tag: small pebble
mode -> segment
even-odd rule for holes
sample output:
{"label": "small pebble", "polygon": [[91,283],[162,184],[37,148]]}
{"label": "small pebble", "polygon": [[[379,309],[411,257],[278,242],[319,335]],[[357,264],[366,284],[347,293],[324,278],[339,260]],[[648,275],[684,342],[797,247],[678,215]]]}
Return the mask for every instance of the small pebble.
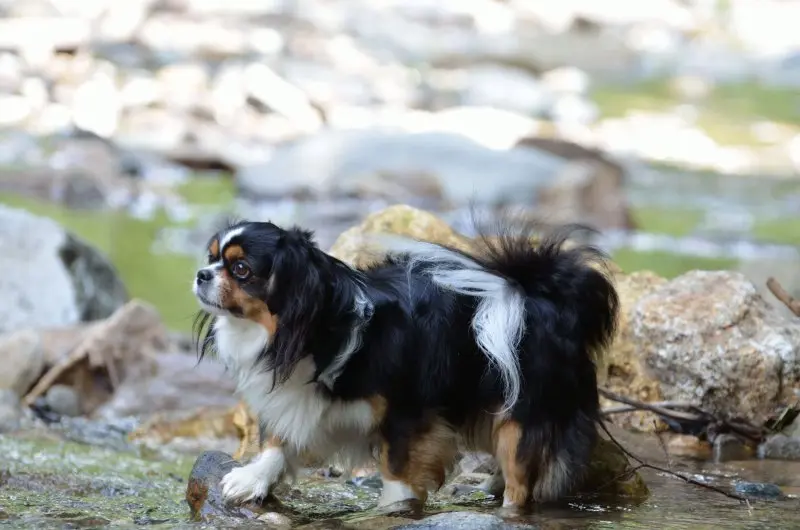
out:
{"label": "small pebble", "polygon": [[768,500],[776,500],[785,496],[779,486],[771,483],[740,482],[735,485],[735,492],[746,497],[750,498]]}
{"label": "small pebble", "polygon": [[279,530],[288,529],[292,527],[292,522],[290,518],[282,514],[275,512],[268,512],[259,516],[257,519],[268,524],[270,529]]}
{"label": "small pebble", "polygon": [[60,384],[57,384],[50,387],[45,396],[45,403],[49,410],[62,416],[75,417],[80,416],[82,412],[81,409],[80,398],[76,390],[72,387]]}

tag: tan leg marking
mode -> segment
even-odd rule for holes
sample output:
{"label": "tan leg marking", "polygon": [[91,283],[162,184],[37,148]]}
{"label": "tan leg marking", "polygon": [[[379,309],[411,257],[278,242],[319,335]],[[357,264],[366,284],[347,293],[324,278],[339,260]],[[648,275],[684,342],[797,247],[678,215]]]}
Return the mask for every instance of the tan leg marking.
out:
{"label": "tan leg marking", "polygon": [[497,422],[494,431],[495,456],[502,471],[505,482],[504,499],[503,506],[509,506],[522,507],[527,503],[530,496],[530,482],[528,462],[523,461],[519,458],[518,449],[522,434],[522,430],[519,424],[512,420],[505,419]]}
{"label": "tan leg marking", "polygon": [[417,498],[424,503],[430,490],[438,490],[444,483],[448,468],[452,466],[456,458],[457,450],[455,435],[454,431],[442,421],[435,421],[429,429],[412,439],[409,445],[409,453],[404,467],[400,470],[392,470],[389,461],[389,444],[384,442],[381,453],[381,472],[385,480],[400,482],[407,485]]}

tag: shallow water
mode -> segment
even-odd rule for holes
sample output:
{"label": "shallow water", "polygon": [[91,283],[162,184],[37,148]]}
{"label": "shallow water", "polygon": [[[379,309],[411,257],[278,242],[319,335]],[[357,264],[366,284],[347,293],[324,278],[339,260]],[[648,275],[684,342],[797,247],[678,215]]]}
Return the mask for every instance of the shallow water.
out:
{"label": "shallow water", "polygon": [[[155,526],[162,528],[199,528],[205,525],[188,522],[188,507],[183,499],[193,455],[165,458],[151,451],[124,451],[60,440],[52,430],[46,435],[38,434],[34,437],[0,436],[0,450],[4,456],[0,463],[0,526],[6,528],[81,528]],[[546,507],[524,516],[507,517],[508,522],[523,522],[547,529],[654,528],[683,529],[724,528],[800,528],[800,501],[795,496],[800,490],[800,463],[756,460],[716,464],[672,457],[668,464],[653,437],[614,433],[629,450],[653,464],[672,467],[674,471],[688,474],[728,491],[739,481],[775,483],[788,496],[780,500],[752,500],[744,503],[657,472],[641,470],[652,495],[640,504],[583,499],[558,508]],[[286,504],[315,520],[340,516],[351,527],[375,530],[395,526],[380,519],[372,519],[364,509],[373,506],[377,496],[376,490],[333,481],[313,479],[300,483],[284,500]],[[430,511],[445,509],[473,510],[500,514],[496,502],[468,496],[455,498],[440,494],[433,499]]]}

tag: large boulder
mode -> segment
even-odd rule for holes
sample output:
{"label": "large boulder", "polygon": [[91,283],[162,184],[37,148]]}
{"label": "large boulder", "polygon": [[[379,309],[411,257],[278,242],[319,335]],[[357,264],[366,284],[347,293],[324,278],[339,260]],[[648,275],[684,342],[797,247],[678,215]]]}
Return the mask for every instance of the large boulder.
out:
{"label": "large boulder", "polygon": [[5,271],[0,282],[0,332],[15,330],[25,327],[60,327],[107,317],[128,300],[128,294],[112,264],[95,249],[68,232],[52,220],[36,216],[21,210],[0,205],[0,266]]}
{"label": "large boulder", "polygon": [[[617,335],[611,347],[604,358],[604,365],[599,371],[598,377],[601,384],[614,393],[640,401],[649,402],[661,400],[659,382],[648,373],[642,359],[640,348],[633,331],[633,318],[637,302],[663,285],[667,280],[649,271],[638,271],[629,274],[619,273],[615,275],[615,284],[620,300],[620,310]],[[632,411],[613,415],[612,419],[615,424],[623,427],[646,432],[652,431],[656,425],[656,416],[646,411]],[[600,402],[604,408],[620,405],[602,397]]]}
{"label": "large boulder", "polygon": [[658,382],[663,399],[691,402],[722,416],[744,418],[755,423],[765,422],[800,386],[800,327],[796,319],[786,317],[757,293],[756,287],[740,273],[723,271],[692,271],[661,285],[639,300],[632,316],[634,340],[647,369]]}

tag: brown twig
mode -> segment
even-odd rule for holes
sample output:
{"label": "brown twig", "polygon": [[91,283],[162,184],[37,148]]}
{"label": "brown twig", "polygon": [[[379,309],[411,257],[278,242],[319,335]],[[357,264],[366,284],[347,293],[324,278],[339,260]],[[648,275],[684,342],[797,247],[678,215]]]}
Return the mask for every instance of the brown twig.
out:
{"label": "brown twig", "polygon": [[774,277],[769,277],[766,284],[771,293],[791,311],[796,316],[800,317],[800,300],[797,300],[790,295],[780,284]]}
{"label": "brown twig", "polygon": [[[650,403],[640,402],[612,392],[606,389],[599,388],[600,394],[610,400],[622,403],[630,408],[614,407],[601,412],[605,415],[624,412],[631,410],[647,410],[667,419],[721,426],[745,438],[758,442],[762,440],[765,434],[763,429],[743,421],[722,419],[692,404],[680,402],[658,402]],[[675,409],[689,409],[689,411]]]}
{"label": "brown twig", "polygon": [[600,387],[599,391],[602,396],[613,401],[616,401],[635,408],[637,410],[647,410],[666,417],[680,420],[691,421],[700,421],[704,419],[704,415],[700,414],[673,410],[668,409],[664,405],[660,406],[655,403],[648,403],[640,402],[612,392]]}
{"label": "brown twig", "polygon": [[[669,401],[662,401],[658,402],[651,402],[647,404],[653,407],[672,409],[679,409],[684,408],[693,409],[697,408],[693,404],[685,402]],[[601,414],[606,415],[611,415],[621,413],[630,412],[638,410],[645,410],[642,406],[630,404],[628,405],[623,405],[615,407],[610,407],[601,410]],[[613,400],[613,398],[608,398]]]}
{"label": "brown twig", "polygon": [[691,477],[685,476],[666,468],[648,463],[632,453],[623,446],[610,432],[604,422],[600,421],[601,427],[612,442],[628,457],[639,464],[627,472],[629,474],[643,468],[649,469],[672,476],[690,484],[710,490],[749,506],[748,500],[744,497],[699,481]]}

